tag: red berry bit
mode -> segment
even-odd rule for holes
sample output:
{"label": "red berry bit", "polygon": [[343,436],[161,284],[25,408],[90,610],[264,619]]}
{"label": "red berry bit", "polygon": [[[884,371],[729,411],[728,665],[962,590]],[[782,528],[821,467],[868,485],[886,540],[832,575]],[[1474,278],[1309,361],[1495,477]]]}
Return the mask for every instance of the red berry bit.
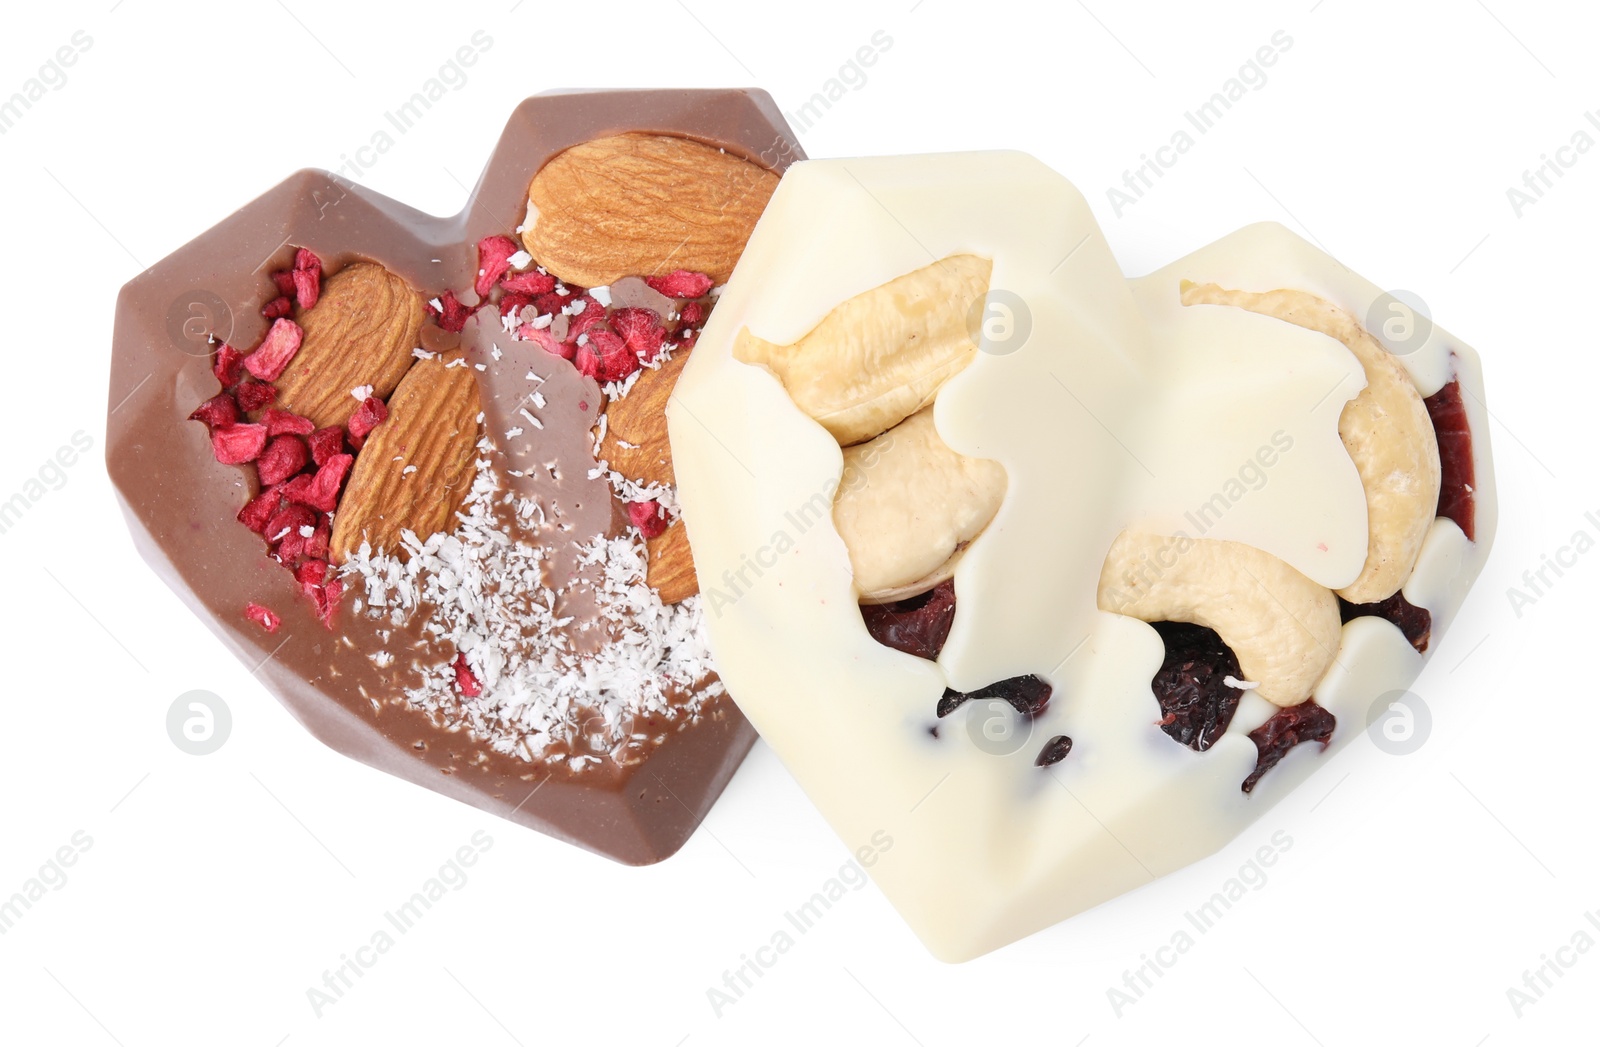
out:
{"label": "red berry bit", "polygon": [[1170,738],[1198,752],[1206,752],[1227,730],[1243,691],[1226,683],[1226,678],[1243,679],[1236,654],[1213,629],[1182,622],[1156,622],[1151,625],[1162,638],[1165,651],[1162,665],[1152,679],[1151,688],[1163,715],[1157,723]]}
{"label": "red berry bit", "polygon": [[1240,786],[1243,792],[1250,793],[1263,775],[1273,767],[1294,747],[1304,742],[1319,742],[1325,750],[1336,725],[1336,717],[1309,699],[1299,705],[1281,709],[1264,724],[1248,734],[1258,749],[1258,760],[1255,768]]}
{"label": "red berry bit", "polygon": [[224,342],[219,348],[213,367],[213,371],[219,382],[224,388],[231,387],[239,381],[243,362],[246,354]]}
{"label": "red berry bit", "polygon": [[308,419],[280,409],[268,408],[261,417],[261,422],[266,425],[269,436],[277,436],[285,434],[293,434],[303,436],[311,434],[315,428],[314,423]]}
{"label": "red berry bit", "polygon": [[713,285],[712,279],[707,275],[684,270],[676,270],[664,276],[646,278],[647,284],[659,293],[671,298],[686,299],[700,298],[708,293]]}
{"label": "red berry bit", "polygon": [[312,474],[300,474],[285,483],[280,489],[284,498],[291,503],[309,507],[325,512],[333,512],[336,508],[341,487],[354,461],[354,455],[342,454],[332,456]]}
{"label": "red berry bit", "polygon": [[625,342],[630,350],[646,363],[653,361],[665,342],[667,332],[655,310],[639,307],[630,307],[615,310],[610,314],[609,324]]}
{"label": "red berry bit", "polygon": [[570,360],[575,358],[578,348],[572,343],[558,342],[547,328],[537,328],[530,324],[523,324],[518,328],[516,336],[519,340],[535,342],[542,348],[553,355]]}
{"label": "red berry bit", "polygon": [[237,520],[251,530],[265,537],[270,521],[279,509],[282,499],[280,491],[274,489],[264,491],[245,505],[236,516]]}
{"label": "red berry bit", "polygon": [[947,638],[953,619],[956,603],[953,581],[946,581],[926,593],[897,602],[882,604],[862,604],[860,610],[869,633],[881,644],[921,658],[936,660]]}
{"label": "red berry bit", "polygon": [[278,544],[296,534],[301,527],[314,529],[317,522],[317,515],[310,507],[300,504],[290,504],[274,512],[264,529],[264,536],[270,544]]}
{"label": "red berry bit", "polygon": [[1024,716],[1035,717],[1044,711],[1052,694],[1052,686],[1038,676],[1030,674],[999,681],[970,692],[959,692],[947,687],[936,707],[936,715],[942,718],[972,699],[1002,699]]}
{"label": "red berry bit", "polygon": [[232,396],[225,392],[219,394],[204,402],[189,416],[189,420],[198,420],[204,422],[210,430],[234,424],[239,418],[238,406]]}
{"label": "red berry bit", "polygon": [[266,427],[258,424],[236,423],[216,427],[211,433],[214,456],[219,463],[231,465],[241,464],[255,460],[265,447],[267,439]]}
{"label": "red berry bit", "polygon": [[519,246],[508,237],[501,235],[491,235],[480,240],[477,246],[479,269],[474,288],[480,298],[486,297],[494,286],[509,269],[509,259],[520,250]]}
{"label": "red berry bit", "polygon": [[583,304],[582,311],[570,317],[568,328],[568,339],[573,340],[606,320],[606,309],[593,299],[586,296],[578,296],[570,301]]}
{"label": "red berry bit", "polygon": [[299,436],[286,434],[273,437],[260,454],[256,463],[259,480],[263,486],[270,487],[279,484],[302,470],[309,460],[308,450],[303,440]]}
{"label": "red berry bit", "polygon": [[663,509],[655,499],[628,503],[628,514],[631,521],[647,539],[657,537],[665,531],[669,522]]}
{"label": "red berry bit", "polygon": [[374,396],[368,396],[351,416],[347,424],[350,445],[357,450],[361,449],[367,437],[373,429],[388,417],[387,405],[380,399]]}
{"label": "red berry bit", "polygon": [[275,400],[277,395],[276,387],[271,384],[246,380],[238,385],[235,394],[239,407],[247,413],[259,410]]}
{"label": "red berry bit", "polygon": [[285,318],[275,320],[259,347],[244,362],[244,367],[254,376],[265,381],[275,381],[300,349],[303,336],[302,329],[293,321]]}
{"label": "red berry bit", "polygon": [[508,275],[499,283],[507,292],[533,296],[537,296],[552,292],[556,282],[554,276],[536,271],[529,271],[524,273]]}
{"label": "red berry bit", "polygon": [[261,314],[268,319],[275,319],[289,316],[293,308],[293,304],[288,296],[279,296],[262,307]]}
{"label": "red berry bit", "polygon": [[698,301],[690,301],[685,304],[679,313],[679,329],[696,327],[703,324],[709,313],[709,307]]}
{"label": "red berry bit", "polygon": [[1471,434],[1459,379],[1455,379],[1424,400],[1435,431],[1441,460],[1441,483],[1437,514],[1455,521],[1469,540],[1475,540],[1475,507],[1473,491],[1475,479]]}
{"label": "red berry bit", "polygon": [[446,332],[459,333],[464,329],[467,320],[475,310],[460,302],[452,291],[447,290],[439,297],[440,307],[436,308],[430,301],[425,310],[430,317],[434,318],[439,327]]}
{"label": "red berry bit", "polygon": [[303,309],[310,309],[316,305],[320,297],[322,270],[321,259],[307,248],[298,248],[296,254],[291,279],[297,304]]}
{"label": "red berry bit", "polygon": [[296,293],[293,270],[282,270],[272,273],[272,279],[280,295],[292,298]]}
{"label": "red berry bit", "polygon": [[267,633],[276,633],[281,623],[279,616],[269,609],[253,602],[246,605],[244,613],[246,618],[259,624]]}
{"label": "red berry bit", "polygon": [[343,590],[342,583],[336,579],[328,579],[329,565],[325,560],[308,560],[295,570],[295,576],[304,593],[312,602],[318,616],[325,626],[331,629],[333,617]]}
{"label": "red berry bit", "polygon": [[344,431],[342,427],[335,425],[316,430],[310,433],[307,439],[312,459],[316,465],[321,466],[334,456],[344,453],[345,445]]}
{"label": "red berry bit", "polygon": [[464,698],[479,698],[482,693],[482,687],[480,682],[472,671],[463,652],[457,654],[453,664],[457,687]]}

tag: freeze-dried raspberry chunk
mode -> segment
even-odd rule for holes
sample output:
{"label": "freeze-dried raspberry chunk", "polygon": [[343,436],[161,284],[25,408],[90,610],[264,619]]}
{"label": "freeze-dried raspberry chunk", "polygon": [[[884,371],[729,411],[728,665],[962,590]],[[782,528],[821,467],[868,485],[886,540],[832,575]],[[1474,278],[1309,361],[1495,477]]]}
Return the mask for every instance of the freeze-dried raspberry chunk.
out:
{"label": "freeze-dried raspberry chunk", "polygon": [[275,400],[277,395],[276,387],[271,384],[247,380],[239,384],[234,393],[240,408],[247,412],[258,410]]}
{"label": "freeze-dried raspberry chunk", "polygon": [[257,458],[257,470],[260,481],[264,486],[273,486],[286,480],[305,467],[309,459],[307,447],[298,435],[285,434],[273,437]]}
{"label": "freeze-dried raspberry chunk", "polygon": [[551,354],[570,360],[574,358],[577,348],[574,344],[558,342],[547,328],[538,328],[530,324],[523,324],[517,329],[516,336],[519,340],[534,342]]}
{"label": "freeze-dried raspberry chunk", "polygon": [[375,396],[368,396],[351,416],[347,424],[350,445],[359,451],[372,430],[387,418],[388,414],[386,403]]}
{"label": "freeze-dried raspberry chunk", "polygon": [[345,441],[342,427],[335,425],[316,430],[307,436],[307,441],[313,462],[319,466],[326,464],[327,460],[333,456],[344,452]]}
{"label": "freeze-dried raspberry chunk", "polygon": [[629,349],[645,362],[652,361],[659,352],[666,338],[666,330],[659,315],[654,310],[640,307],[630,307],[614,310],[609,317],[610,326],[622,337]]}
{"label": "freeze-dried raspberry chunk", "polygon": [[541,314],[553,314],[560,313],[572,300],[570,296],[565,296],[552,292],[547,292],[535,295],[535,305]]}
{"label": "freeze-dried raspberry chunk", "polygon": [[273,437],[288,433],[303,436],[311,434],[315,428],[314,424],[311,420],[282,409],[268,408],[263,414],[260,420],[267,427],[268,435]]}
{"label": "freeze-dried raspberry chunk", "polygon": [[256,350],[244,360],[244,368],[256,377],[266,381],[275,381],[282,373],[299,350],[303,336],[302,329],[293,321],[286,318],[280,318],[274,321],[266,336]]}
{"label": "freeze-dried raspberry chunk", "polygon": [[342,583],[336,579],[328,579],[329,565],[323,560],[309,560],[295,569],[295,576],[303,592],[312,602],[322,623],[331,629],[333,616],[343,589]]}
{"label": "freeze-dried raspberry chunk", "polygon": [[533,296],[516,292],[509,292],[503,295],[499,304],[500,315],[504,317],[519,312],[524,308],[534,304]]}
{"label": "freeze-dried raspberry chunk", "polygon": [[572,300],[583,304],[583,310],[569,318],[568,339],[575,340],[578,336],[587,332],[593,327],[606,319],[606,309],[595,300],[586,296],[581,296]]}
{"label": "freeze-dried raspberry chunk", "polygon": [[649,500],[628,503],[628,514],[631,521],[647,539],[657,537],[665,531],[669,522],[658,501]]}
{"label": "freeze-dried raspberry chunk", "polygon": [[235,518],[251,530],[264,536],[269,522],[280,506],[282,499],[279,490],[265,490],[243,506]]}
{"label": "freeze-dried raspberry chunk", "polygon": [[288,316],[292,312],[293,304],[288,296],[280,296],[265,304],[261,310],[262,315],[270,320]]}
{"label": "freeze-dried raspberry chunk", "polygon": [[452,291],[446,290],[439,298],[440,307],[436,308],[430,302],[426,308],[428,315],[434,318],[439,327],[446,332],[457,333],[462,331],[467,320],[475,310],[460,302]]}
{"label": "freeze-dried raspberry chunk", "polygon": [[508,237],[501,235],[491,235],[480,240],[477,245],[479,264],[479,269],[474,288],[480,298],[487,296],[494,286],[509,269],[509,259],[520,250],[519,245]]}
{"label": "freeze-dried raspberry chunk", "polygon": [[324,512],[333,512],[337,506],[340,489],[354,461],[354,455],[340,454],[332,457],[324,464],[319,467],[306,491],[305,503]]}
{"label": "freeze-dried raspberry chunk", "polygon": [[271,277],[280,294],[287,297],[293,297],[296,292],[293,270],[280,270],[272,273]]}
{"label": "freeze-dried raspberry chunk", "polygon": [[218,462],[224,464],[242,464],[253,460],[262,452],[267,440],[266,427],[258,424],[236,423],[215,427],[211,433],[214,455]]}
{"label": "freeze-dried raspberry chunk", "polygon": [[458,653],[453,665],[458,689],[464,698],[478,698],[482,692],[481,684],[471,669],[464,653]]}
{"label": "freeze-dried raspberry chunk", "polygon": [[290,504],[273,513],[266,526],[264,536],[269,543],[276,544],[281,542],[298,531],[301,527],[314,528],[317,518],[316,514],[310,507],[299,504]]}
{"label": "freeze-dried raspberry chunk", "polygon": [[332,630],[334,617],[343,589],[343,583],[338,580],[332,580],[324,583],[319,592],[313,595],[313,600],[317,607],[319,617],[326,628]]}
{"label": "freeze-dried raspberry chunk", "polygon": [[712,279],[707,275],[680,269],[663,276],[646,277],[647,284],[658,292],[668,297],[684,299],[698,298],[707,294],[713,285]]}
{"label": "freeze-dried raspberry chunk", "polygon": [[239,420],[239,409],[232,396],[226,393],[220,393],[203,403],[189,416],[189,420],[199,420],[205,423],[209,429],[231,425]]}
{"label": "freeze-dried raspberry chunk", "polygon": [[600,376],[602,366],[600,354],[596,346],[588,344],[577,347],[572,359],[579,372],[588,377],[594,378],[598,381],[602,380]]}
{"label": "freeze-dried raspberry chunk", "polygon": [[325,513],[320,517],[312,535],[306,541],[303,551],[304,556],[321,559],[325,559],[328,555],[331,532],[331,517]]}
{"label": "freeze-dried raspberry chunk", "polygon": [[296,253],[292,275],[295,299],[302,309],[309,309],[315,306],[320,297],[322,270],[321,259],[307,248],[299,248]]}
{"label": "freeze-dried raspberry chunk", "polygon": [[309,560],[294,569],[294,575],[297,583],[301,585],[303,590],[309,587],[320,587],[326,580],[330,564],[322,560]]}
{"label": "freeze-dried raspberry chunk", "polygon": [[510,292],[537,296],[553,291],[556,282],[554,276],[534,270],[522,273],[507,275],[500,283],[501,287]]}
{"label": "freeze-dried raspberry chunk", "polygon": [[598,357],[597,372],[594,376],[601,382],[619,381],[640,370],[640,360],[637,354],[630,350],[620,335],[604,328],[597,328],[588,333],[584,349],[593,351]]}
{"label": "freeze-dried raspberry chunk", "polygon": [[699,326],[704,322],[709,312],[708,308],[704,303],[697,301],[686,302],[679,314],[679,329]]}
{"label": "freeze-dried raspberry chunk", "polygon": [[224,342],[219,348],[213,366],[213,372],[223,387],[230,387],[239,381],[241,368],[246,354]]}
{"label": "freeze-dried raspberry chunk", "polygon": [[246,618],[261,625],[266,632],[275,634],[281,623],[279,616],[264,606],[251,602],[246,605],[244,613]]}

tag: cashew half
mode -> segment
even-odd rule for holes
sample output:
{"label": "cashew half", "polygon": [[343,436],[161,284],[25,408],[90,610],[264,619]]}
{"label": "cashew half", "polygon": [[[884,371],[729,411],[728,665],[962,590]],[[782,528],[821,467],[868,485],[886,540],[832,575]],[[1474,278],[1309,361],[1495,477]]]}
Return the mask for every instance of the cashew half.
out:
{"label": "cashew half", "polygon": [[1321,333],[1342,342],[1362,365],[1368,385],[1344,407],[1339,424],[1339,434],[1357,470],[1366,496],[1369,535],[1366,560],[1356,579],[1337,592],[1351,603],[1373,603],[1393,595],[1410,575],[1437,511],[1441,474],[1436,434],[1421,396],[1404,368],[1351,314],[1307,292],[1281,289],[1259,294],[1205,285],[1186,284],[1179,289],[1183,304],[1233,305]]}
{"label": "cashew half", "polygon": [[953,255],[856,296],[836,306],[816,327],[790,346],[763,341],[745,329],[739,332],[732,352],[737,360],[766,367],[778,378],[798,406],[827,429],[844,447],[870,439],[932,403],[941,385],[973,359],[978,349],[968,322],[973,306],[986,295],[992,266],[990,260],[971,255]]}
{"label": "cashew half", "polygon": [[1147,621],[1183,621],[1214,629],[1235,653],[1245,679],[1258,682],[1259,695],[1285,708],[1305,701],[1337,655],[1342,625],[1334,594],[1263,550],[1235,542],[1160,536],[1124,531],[1111,545],[1098,584],[1099,609]]}
{"label": "cashew half", "polygon": [[950,449],[937,434],[929,406],[870,442],[844,449],[844,475],[834,505],[834,525],[846,544],[861,602],[883,602],[915,596],[949,577],[962,548],[982,531],[998,511],[1008,485],[1005,469],[995,461],[967,458]]}

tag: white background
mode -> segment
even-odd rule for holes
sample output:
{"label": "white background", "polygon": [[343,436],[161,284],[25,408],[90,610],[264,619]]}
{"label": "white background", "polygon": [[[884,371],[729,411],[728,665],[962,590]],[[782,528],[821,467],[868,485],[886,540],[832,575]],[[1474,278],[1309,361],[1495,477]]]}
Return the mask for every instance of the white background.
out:
{"label": "white background", "polygon": [[[80,429],[95,447],[0,540],[6,574],[0,897],[15,891],[79,829],[93,840],[64,883],[0,938],[0,1039],[8,1043],[232,1044],[853,1043],[1200,1043],[1500,1045],[1593,1042],[1600,950],[1585,954],[1519,1018],[1506,991],[1561,947],[1598,911],[1594,609],[1600,553],[1588,553],[1519,617],[1506,592],[1581,530],[1600,535],[1600,488],[1595,482],[1597,154],[1584,154],[1543,199],[1516,214],[1506,191],[1581,128],[1600,94],[1589,5],[1486,0],[1133,5],[936,0],[756,6],[729,0],[590,5],[228,3],[13,4],[0,40],[0,98],[18,88],[79,29],[94,41],[67,77],[0,138],[0,272],[7,318],[0,416],[0,500],[11,497]],[[361,177],[371,187],[437,214],[457,211],[509,113],[525,95],[563,86],[761,85],[792,113],[880,29],[893,46],[801,139],[813,157],[1003,147],[1035,153],[1084,189],[1129,273],[1143,273],[1252,220],[1283,220],[1377,283],[1420,293],[1437,319],[1483,354],[1501,499],[1501,531],[1485,575],[1414,689],[1433,711],[1433,734],[1416,754],[1397,758],[1360,739],[1242,837],[1210,859],[986,958],[955,968],[932,961],[872,886],[849,895],[720,1018],[705,995],[848,858],[769,750],[759,744],[701,830],[675,858],[650,869],[625,869],[357,765],[314,742],[148,571],[132,551],[101,464],[113,303],[121,284],[300,166],[336,167],[479,28],[494,42],[468,79]],[[469,877],[319,1018],[306,992],[478,830],[494,840]],[[1263,87],[1244,98],[1145,197],[1118,217],[1105,195],[1280,28],[1294,39]],[[1294,841],[1268,878],[1120,1017],[1106,994],[1279,829]],[[216,692],[232,708],[233,735],[214,756],[186,756],[166,736],[167,706],[194,687]]]}

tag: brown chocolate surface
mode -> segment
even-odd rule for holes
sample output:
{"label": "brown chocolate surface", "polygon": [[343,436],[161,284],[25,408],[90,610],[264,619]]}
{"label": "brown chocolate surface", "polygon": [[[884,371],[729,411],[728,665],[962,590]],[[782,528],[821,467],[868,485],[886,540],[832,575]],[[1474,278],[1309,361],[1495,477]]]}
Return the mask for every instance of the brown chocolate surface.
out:
{"label": "brown chocolate surface", "polygon": [[[643,864],[667,858],[691,835],[754,741],[754,732],[726,695],[707,703],[697,719],[638,727],[667,735],[641,762],[593,767],[577,775],[564,764],[535,763],[495,752],[463,731],[444,727],[405,700],[409,657],[382,671],[366,656],[381,648],[400,653],[400,637],[379,640],[380,624],[351,612],[348,593],[331,630],[325,629],[287,571],[267,557],[261,538],[233,519],[255,488],[250,470],[215,463],[204,426],[184,418],[215,391],[208,337],[248,349],[266,332],[259,306],[277,295],[268,274],[289,264],[297,245],[316,251],[331,274],[355,260],[375,260],[429,296],[470,289],[477,271],[476,241],[489,234],[512,234],[523,217],[528,181],[551,156],[578,142],[625,131],[649,131],[697,138],[779,171],[804,156],[768,95],[758,91],[665,90],[551,93],[527,99],[513,114],[463,213],[438,219],[320,171],[301,171],[130,282],[119,296],[109,400],[107,465],[138,549],[159,574],[316,737],[348,757],[627,864]],[[505,373],[521,378],[531,361],[544,376],[544,429],[505,448],[508,458],[572,464],[538,479],[537,495],[581,536],[610,531],[616,509],[605,478],[590,479],[590,427],[604,402],[593,380],[527,344],[504,340]],[[482,383],[487,432],[513,412],[487,373]],[[282,626],[271,635],[242,615],[250,601],[281,614]],[[479,361],[483,335],[470,324],[460,340]],[[481,315],[493,334],[494,314]]]}

